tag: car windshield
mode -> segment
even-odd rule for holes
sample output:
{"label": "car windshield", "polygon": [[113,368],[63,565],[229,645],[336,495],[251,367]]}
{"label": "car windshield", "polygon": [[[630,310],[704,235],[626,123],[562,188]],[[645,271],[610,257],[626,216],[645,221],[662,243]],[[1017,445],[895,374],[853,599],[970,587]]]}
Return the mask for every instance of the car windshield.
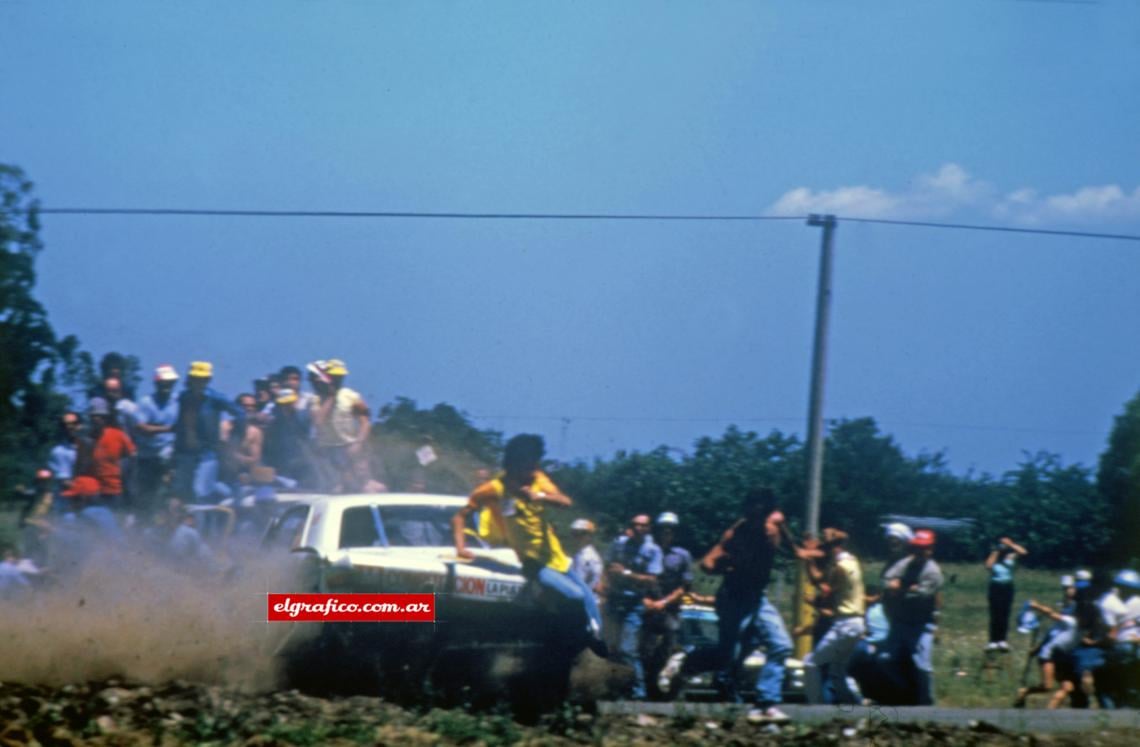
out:
{"label": "car windshield", "polygon": [[339,546],[343,548],[364,547],[443,547],[452,545],[450,521],[456,509],[448,506],[379,506],[374,514],[372,506],[355,507],[345,510],[342,521]]}
{"label": "car windshield", "polygon": [[719,636],[717,615],[712,612],[686,610],[682,612],[680,638],[685,645],[715,644]]}
{"label": "car windshield", "polygon": [[386,532],[389,545],[396,547],[415,547],[448,546],[452,545],[452,538],[450,522],[457,510],[452,507],[424,506],[389,506],[378,509]]}

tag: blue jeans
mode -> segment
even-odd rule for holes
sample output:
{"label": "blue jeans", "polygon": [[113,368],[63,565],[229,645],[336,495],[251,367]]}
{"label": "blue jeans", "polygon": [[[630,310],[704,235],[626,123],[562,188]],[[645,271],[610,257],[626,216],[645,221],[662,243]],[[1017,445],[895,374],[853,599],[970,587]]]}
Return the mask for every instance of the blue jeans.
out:
{"label": "blue jeans", "polygon": [[230,497],[232,492],[228,486],[218,480],[219,464],[216,454],[208,451],[195,454],[176,454],[175,461],[174,495],[185,503]]}
{"label": "blue jeans", "polygon": [[536,575],[535,580],[543,587],[558,594],[570,602],[582,605],[589,621],[594,624],[601,630],[601,617],[594,594],[582,581],[572,574],[560,572],[545,565]]}
{"label": "blue jeans", "polygon": [[792,643],[778,611],[765,595],[761,595],[758,601],[736,599],[722,593],[717,598],[719,637],[719,650],[721,665],[718,681],[731,699],[737,700],[736,684],[743,661],[756,647],[763,646],[766,651],[766,659],[756,683],[755,701],[758,706],[765,707],[782,702],[782,692],[785,670],[784,660],[792,654]]}
{"label": "blue jeans", "polygon": [[93,528],[105,538],[115,541],[122,541],[124,537],[113,512],[108,507],[99,505],[90,505],[79,510],[77,516],[78,521]]}
{"label": "blue jeans", "polygon": [[895,684],[916,695],[918,705],[934,705],[932,674],[933,670],[932,663],[933,638],[937,627],[933,624],[892,622],[889,634],[884,647],[889,654],[893,669]]}
{"label": "blue jeans", "polygon": [[611,648],[616,654],[614,661],[629,667],[633,670],[634,679],[629,695],[632,699],[643,700],[647,697],[644,665],[642,659],[641,633],[645,606],[640,602],[627,602],[623,604],[611,597],[612,608],[607,607],[608,622],[607,627],[607,637]]}

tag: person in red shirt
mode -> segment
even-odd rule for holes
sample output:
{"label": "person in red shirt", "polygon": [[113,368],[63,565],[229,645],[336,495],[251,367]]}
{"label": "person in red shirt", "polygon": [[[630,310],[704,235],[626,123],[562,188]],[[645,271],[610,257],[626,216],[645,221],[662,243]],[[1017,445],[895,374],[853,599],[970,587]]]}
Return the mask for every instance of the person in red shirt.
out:
{"label": "person in red shirt", "polygon": [[123,482],[124,470],[129,471],[136,453],[136,447],[127,434],[111,424],[111,410],[106,400],[96,397],[89,402],[91,453],[87,464],[83,465],[83,474],[92,477],[98,482],[101,502],[110,507],[116,507],[123,495]]}

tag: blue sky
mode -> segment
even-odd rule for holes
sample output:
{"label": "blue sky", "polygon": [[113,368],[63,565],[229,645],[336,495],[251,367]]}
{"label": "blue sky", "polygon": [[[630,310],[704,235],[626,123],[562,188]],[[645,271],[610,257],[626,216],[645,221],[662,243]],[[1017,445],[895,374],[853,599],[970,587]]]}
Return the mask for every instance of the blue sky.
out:
{"label": "blue sky", "polygon": [[[122,2],[76,3],[0,0],[0,160],[25,168],[45,206],[568,213],[836,214],[1137,234],[1140,227],[1140,4],[1117,0],[1089,4],[1027,1],[621,3]],[[748,429],[804,432],[819,232],[798,222],[724,223],[453,221],[47,216],[38,290],[58,331],[77,334],[90,350],[135,352],[146,365],[213,359],[219,388],[234,395],[267,370],[326,356],[346,359],[352,384],[378,404],[402,394],[425,404],[449,401],[497,430],[544,432],[557,458],[587,457],[666,444],[683,449],[735,422]],[[1056,450],[1067,460],[1093,464],[1123,403],[1137,391],[1140,245],[1128,242],[839,223],[826,413],[829,418],[875,416],[908,452],[946,450],[953,469],[998,472],[1014,467],[1024,450]]]}

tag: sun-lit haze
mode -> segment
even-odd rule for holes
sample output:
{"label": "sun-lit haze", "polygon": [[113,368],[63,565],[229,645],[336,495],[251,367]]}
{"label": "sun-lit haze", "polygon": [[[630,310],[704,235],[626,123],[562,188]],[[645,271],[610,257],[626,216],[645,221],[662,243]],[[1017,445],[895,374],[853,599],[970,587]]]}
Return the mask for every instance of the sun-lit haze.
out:
{"label": "sun-lit haze", "polygon": [[[776,216],[839,214],[825,417],[873,417],[910,452],[945,450],[954,471],[1011,469],[1026,451],[1048,450],[1091,466],[1103,449],[1113,419],[1139,387],[1140,241],[856,223],[842,217],[977,224],[1123,235],[1140,235],[1140,4],[967,0],[927,2],[505,3],[402,2],[76,3],[0,1],[0,161],[25,168],[44,207]],[[684,450],[734,423],[747,430],[805,432],[820,231],[801,221],[646,221],[45,215],[37,291],[57,332],[76,334],[88,350],[138,354],[145,366],[211,359],[220,391],[233,395],[282,365],[336,356],[348,362],[350,384],[377,406],[398,396],[459,406],[484,428],[545,433],[553,456],[573,460],[665,445]]]}

